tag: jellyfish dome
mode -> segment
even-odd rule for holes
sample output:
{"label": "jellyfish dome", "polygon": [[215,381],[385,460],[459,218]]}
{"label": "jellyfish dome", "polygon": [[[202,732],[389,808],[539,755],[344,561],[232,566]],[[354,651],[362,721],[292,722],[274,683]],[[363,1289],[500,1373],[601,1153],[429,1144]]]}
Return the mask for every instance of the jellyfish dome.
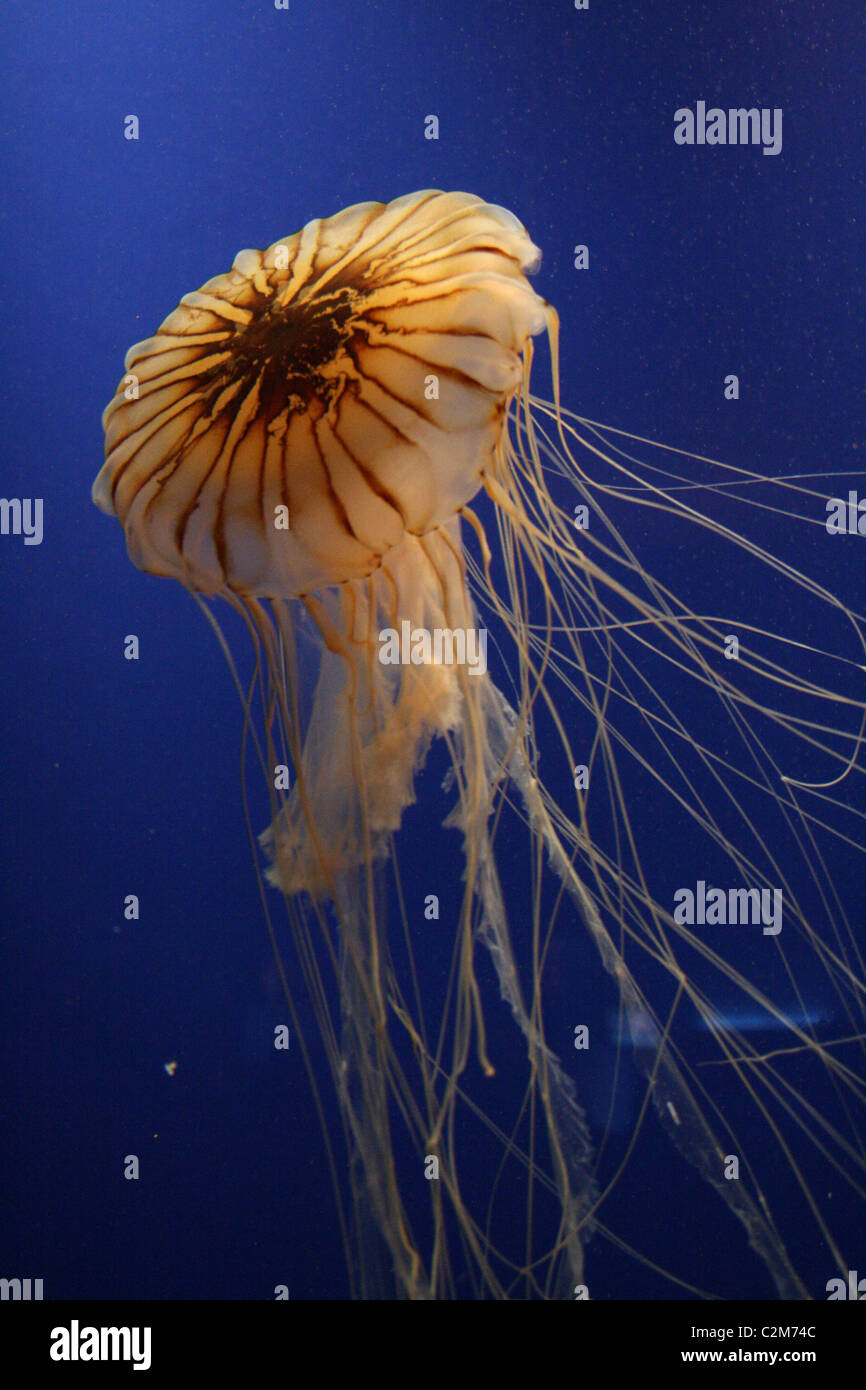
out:
{"label": "jellyfish dome", "polygon": [[525,278],[541,257],[514,216],[469,194],[425,191],[389,203],[361,203],[273,244],[266,252],[243,250],[230,270],[182,299],[154,336],[128,350],[125,365],[134,389],[120,392],[105,411],[106,461],[92,489],[95,504],[122,522],[132,560],[143,570],[176,578],[197,591],[291,598],[370,575],[407,537],[421,538],[447,522],[476,494],[501,439],[505,406],[521,383],[523,344],[546,326],[546,306]]}

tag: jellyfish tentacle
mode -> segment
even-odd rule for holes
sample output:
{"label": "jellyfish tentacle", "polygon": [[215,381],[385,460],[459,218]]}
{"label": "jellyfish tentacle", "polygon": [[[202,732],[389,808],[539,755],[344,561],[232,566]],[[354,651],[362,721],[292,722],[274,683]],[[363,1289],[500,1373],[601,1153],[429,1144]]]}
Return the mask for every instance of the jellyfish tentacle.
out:
{"label": "jellyfish tentacle", "polygon": [[[761,1211],[741,1182],[726,1182],[723,1176],[725,1153],[673,1055],[667,1040],[659,1034],[657,1050],[635,1046],[634,1059],[647,1077],[653,1104],[662,1126],[682,1154],[716,1190],[744,1226],[751,1246],[765,1263],[776,1284],[780,1299],[803,1300],[810,1296],[791,1263],[761,1194]],[[591,895],[575,869],[574,864],[553,825],[544,790],[536,780],[518,745],[512,759],[510,772],[521,793],[530,825],[547,849],[551,867],[563,883],[596,946],[605,969],[616,982],[623,1010],[634,1040],[646,1040],[647,1007],[620,951],[616,946]],[[507,724],[511,712],[499,691],[492,687]]]}

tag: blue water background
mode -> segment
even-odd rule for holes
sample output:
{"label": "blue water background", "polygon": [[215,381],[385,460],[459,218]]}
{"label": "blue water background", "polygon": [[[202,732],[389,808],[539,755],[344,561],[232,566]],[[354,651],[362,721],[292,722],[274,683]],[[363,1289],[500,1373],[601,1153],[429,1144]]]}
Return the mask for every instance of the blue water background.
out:
{"label": "blue water background", "polygon": [[[100,414],[116,387],[127,345],[149,335],[184,293],[225,269],[242,246],[260,247],[348,204],[431,187],[468,190],[514,210],[544,252],[537,287],[560,310],[563,399],[581,414],[769,474],[862,465],[862,105],[863,36],[858,5],[656,4],[575,8],[568,3],[360,3],[294,0],[286,13],[261,0],[63,6],[36,0],[1,13],[3,176],[2,495],[45,498],[42,546],[0,537],[2,694],[3,1171],[0,1200],[0,1274],[44,1277],[47,1297],[268,1298],[281,1282],[297,1297],[340,1297],[347,1285],[321,1144],[298,1052],[288,1068],[268,1039],[284,1015],[261,917],[239,796],[240,709],[212,633],[177,585],[139,574],[127,560],[119,528],[96,511],[88,494],[102,457]],[[698,101],[783,108],[783,150],[680,148],[673,141],[673,111]],[[640,1170],[625,1177],[618,1223],[663,1263],[680,1245],[675,1200],[648,1233]],[[602,1244],[590,1274],[598,1297],[675,1293]],[[860,550],[844,540],[829,560],[816,542],[805,555],[854,607],[866,596]],[[711,1284],[747,1296],[770,1292],[766,1275],[717,1246]],[[426,891],[440,891],[421,837],[404,862]],[[639,536],[645,567],[676,541],[655,521]],[[853,859],[840,893],[861,914],[862,882]],[[728,371],[740,375],[741,400],[725,402],[721,384]],[[122,1180],[123,1155],[141,1156],[142,1180]],[[124,894],[141,896],[141,920],[123,921]],[[122,661],[122,639],[139,634],[141,661]],[[590,272],[572,268],[576,243],[590,246]],[[140,117],[140,140],[122,138],[127,114]],[[423,138],[428,113],[440,119],[439,141]],[[582,1013],[565,1002],[563,1027]]]}

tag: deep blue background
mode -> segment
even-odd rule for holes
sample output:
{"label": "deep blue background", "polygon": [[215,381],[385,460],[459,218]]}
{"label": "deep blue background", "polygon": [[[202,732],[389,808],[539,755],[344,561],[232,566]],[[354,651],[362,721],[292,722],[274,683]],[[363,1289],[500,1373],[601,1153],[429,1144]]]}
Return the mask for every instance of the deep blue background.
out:
{"label": "deep blue background", "polygon": [[[93,509],[88,492],[102,456],[100,412],[115,390],[126,346],[150,334],[183,294],[227,267],[241,246],[261,246],[358,200],[388,199],[418,188],[466,189],[515,210],[545,254],[536,285],[561,313],[563,400],[581,414],[766,473],[857,468],[862,457],[862,109],[854,107],[865,59],[860,5],[740,4],[595,4],[584,14],[567,3],[293,1],[286,13],[261,0],[63,6],[36,0],[0,15],[4,195],[0,215],[4,309],[0,494],[45,498],[45,540],[38,548],[0,537],[3,821],[2,869],[4,1166],[0,1188],[0,1274],[44,1277],[47,1296],[266,1298],[283,1281],[295,1297],[340,1295],[346,1288],[316,1124],[298,1051],[287,1061],[268,1044],[273,1023],[283,1020],[239,803],[239,706],[211,632],[177,587],[134,571],[117,528]],[[698,101],[784,108],[784,147],[776,159],[750,148],[684,149],[673,144],[673,112]],[[599,1297],[647,1291],[629,1261],[603,1252],[594,1271]],[[767,1292],[761,1275],[718,1248],[715,1284],[731,1292]],[[859,549],[834,554],[836,587],[853,608],[865,600]],[[619,1230],[645,1206],[639,1172],[625,1182]],[[662,1263],[679,1238],[662,1217],[647,1245]],[[669,538],[648,524],[639,551],[647,569]],[[724,402],[720,382],[730,370],[740,374],[742,400]],[[123,922],[122,899],[133,891],[143,902],[140,922]],[[443,891],[421,853],[415,868],[424,891]],[[142,1180],[122,1181],[122,1156],[141,1155]],[[137,632],[143,659],[122,661],[122,638]],[[571,268],[575,243],[590,245],[590,272]],[[122,138],[128,112],[142,122],[137,144]],[[427,113],[440,116],[438,143],[422,136]],[[854,870],[842,895],[863,901]]]}

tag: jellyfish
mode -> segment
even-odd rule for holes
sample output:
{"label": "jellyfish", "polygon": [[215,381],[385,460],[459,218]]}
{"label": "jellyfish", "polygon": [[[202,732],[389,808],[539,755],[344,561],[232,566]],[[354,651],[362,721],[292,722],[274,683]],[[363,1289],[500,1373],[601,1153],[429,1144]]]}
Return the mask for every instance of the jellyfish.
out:
{"label": "jellyfish", "polygon": [[[105,461],[92,489],[96,505],[120,521],[135,566],[179,581],[201,606],[222,645],[242,702],[244,751],[268,787],[268,824],[254,849],[264,867],[263,906],[289,1008],[303,980],[339,1108],[338,1133],[319,1110],[353,1293],[363,1297],[592,1297],[589,1241],[604,1241],[652,1266],[606,1217],[641,1130],[654,1125],[701,1185],[706,1183],[783,1298],[815,1293],[788,1247],[792,1225],[771,1201],[780,1169],[826,1257],[826,1277],[847,1270],[853,1255],[823,1196],[827,1174],[852,1202],[863,1199],[863,954],[818,841],[854,851],[858,819],[837,823],[863,735],[861,616],[740,527],[737,515],[811,518],[824,494],[814,479],[767,479],[584,420],[561,404],[557,313],[530,284],[541,254],[516,216],[473,195],[425,190],[387,203],[361,203],[234,261],[232,269],[185,296],[153,336],[129,349],[120,386],[104,413]],[[559,959],[594,959],[616,1005],[607,1045],[617,1071],[627,1049],[638,1083],[630,1138],[611,1168],[615,1082],[606,1122],[587,1118],[580,1047],[551,1022],[547,1001]],[[789,634],[761,627],[753,588],[741,613],[697,611],[641,563],[633,535],[650,520],[692,540],[698,563],[742,565],[751,582],[781,585],[804,624]],[[443,947],[432,970],[415,928],[419,885],[407,879],[402,826],[433,752],[443,761],[441,822],[463,847],[452,911],[431,921]],[[638,783],[674,836],[695,833],[691,887],[666,894],[638,833],[631,789]],[[237,612],[252,639],[253,677],[245,680],[219,626],[214,597]],[[533,344],[546,335],[552,399],[532,391]],[[467,1175],[466,1151],[484,1141],[492,1155],[486,1187]],[[502,871],[519,858],[528,890],[516,913]],[[497,1197],[519,1190],[522,1222],[497,1220]],[[774,816],[779,840],[755,820],[754,803]],[[579,1035],[582,977],[569,980]],[[790,855],[805,866],[805,889],[791,880]],[[671,1270],[675,1292],[706,1292]],[[286,926],[270,913],[275,889],[286,905]],[[521,1074],[512,1076],[513,1039],[520,1039]]]}

